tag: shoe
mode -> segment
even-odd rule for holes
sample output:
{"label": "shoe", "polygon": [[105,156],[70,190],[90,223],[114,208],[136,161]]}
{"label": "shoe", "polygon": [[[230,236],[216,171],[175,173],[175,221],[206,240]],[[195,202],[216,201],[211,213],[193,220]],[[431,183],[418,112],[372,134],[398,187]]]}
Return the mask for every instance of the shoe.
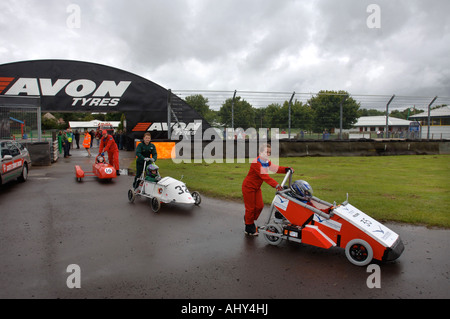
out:
{"label": "shoe", "polygon": [[252,225],[245,225],[245,229],[244,233],[249,236],[257,236],[259,235],[258,230],[255,224],[250,224]]}

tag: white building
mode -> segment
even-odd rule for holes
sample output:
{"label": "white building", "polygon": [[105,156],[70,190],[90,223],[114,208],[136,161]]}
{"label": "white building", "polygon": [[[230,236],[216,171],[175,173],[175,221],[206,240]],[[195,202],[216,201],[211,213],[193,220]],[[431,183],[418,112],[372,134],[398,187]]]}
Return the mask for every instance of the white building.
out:
{"label": "white building", "polygon": [[112,125],[116,131],[120,123],[120,121],[107,121],[93,120],[91,121],[69,121],[69,126],[72,130],[73,131],[77,130],[81,131],[85,131],[85,129],[90,130],[95,130],[97,129],[99,124],[105,124],[107,123]]}
{"label": "white building", "polygon": [[421,137],[424,139],[450,139],[450,106],[445,106],[440,108],[434,109],[430,111],[430,129],[428,133],[428,111],[411,116],[409,118],[420,122],[422,126],[422,133]]}
{"label": "white building", "polygon": [[[380,138],[385,137],[384,132],[386,128],[386,116],[366,116],[358,118],[358,121],[354,124],[354,128],[344,131],[349,133],[349,138]],[[400,119],[393,117],[388,117],[388,123],[389,137],[396,138],[406,138],[409,130],[410,125],[412,121]]]}

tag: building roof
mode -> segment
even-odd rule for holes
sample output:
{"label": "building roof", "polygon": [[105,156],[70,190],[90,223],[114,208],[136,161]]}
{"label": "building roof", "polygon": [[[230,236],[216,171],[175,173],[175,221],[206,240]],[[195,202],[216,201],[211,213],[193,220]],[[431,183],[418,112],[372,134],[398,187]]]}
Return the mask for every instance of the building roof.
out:
{"label": "building roof", "polygon": [[[372,126],[377,127],[385,126],[386,124],[386,116],[363,116],[365,117],[360,117],[356,123],[353,125],[356,127],[368,127]],[[393,117],[389,117],[388,121],[388,125],[391,126],[409,126],[412,121],[400,119]]]}
{"label": "building roof", "polygon": [[[450,106],[445,106],[436,109],[430,110],[430,117],[450,117]],[[410,116],[409,118],[418,119],[427,118],[428,116],[428,112],[426,111],[423,113],[422,113]]]}
{"label": "building roof", "polygon": [[69,121],[69,124],[70,128],[74,129],[79,128],[97,128],[99,123],[107,123],[111,124],[114,128],[117,128],[120,123],[120,121],[107,121],[93,120],[91,121]]}

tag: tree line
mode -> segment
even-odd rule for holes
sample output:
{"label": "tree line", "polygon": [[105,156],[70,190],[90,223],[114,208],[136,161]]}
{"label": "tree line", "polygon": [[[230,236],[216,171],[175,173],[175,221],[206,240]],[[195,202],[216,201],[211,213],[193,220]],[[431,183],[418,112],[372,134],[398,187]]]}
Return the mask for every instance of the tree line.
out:
{"label": "tree line", "polygon": [[[315,132],[322,132],[326,130],[330,131],[340,127],[340,107],[342,102],[342,123],[343,129],[350,129],[357,121],[360,116],[369,116],[384,115],[387,113],[378,110],[361,108],[361,104],[350,96],[349,92],[343,91],[334,91],[322,90],[316,96],[312,97],[304,103],[296,100],[292,101],[291,106],[291,128],[298,128],[306,131]],[[250,127],[259,128],[274,128],[287,129],[289,121],[289,101],[285,101],[283,104],[273,103],[261,108],[255,108],[247,101],[236,95],[234,102],[234,128],[240,127],[246,129]],[[200,94],[187,96],[184,100],[210,123],[232,128],[232,107],[233,99],[229,98],[224,102],[218,111],[210,109],[208,99]],[[406,119],[409,116],[423,111],[415,110],[411,111],[408,109],[404,111],[393,110],[390,114],[390,116]]]}

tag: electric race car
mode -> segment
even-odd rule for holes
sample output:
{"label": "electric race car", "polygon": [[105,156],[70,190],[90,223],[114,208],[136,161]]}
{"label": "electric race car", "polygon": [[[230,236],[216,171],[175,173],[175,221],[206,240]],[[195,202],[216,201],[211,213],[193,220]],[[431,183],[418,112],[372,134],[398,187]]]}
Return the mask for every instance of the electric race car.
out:
{"label": "electric race car", "polygon": [[95,163],[93,164],[91,172],[87,172],[83,171],[79,165],[75,165],[75,172],[77,181],[80,182],[82,181],[82,178],[89,176],[95,176],[99,178],[97,179],[111,181],[112,179],[117,177],[117,173],[115,168],[111,165],[105,161],[105,159],[102,155],[98,155],[95,159]]}
{"label": "electric race car", "polygon": [[[404,246],[398,234],[369,216],[348,202],[348,194],[345,202],[337,206],[312,196],[312,187],[305,181],[296,181],[292,183],[292,173],[289,169],[281,185],[284,189],[277,192],[272,204],[267,223],[259,228],[259,232],[262,233],[267,242],[272,245],[278,245],[284,240],[307,244],[327,249],[335,246],[344,248],[346,256],[351,263],[358,266],[366,266],[374,259],[382,261],[391,261],[397,259],[403,252]],[[285,185],[289,179],[289,185]]]}
{"label": "electric race car", "polygon": [[[170,203],[184,206],[186,207],[199,206],[201,202],[201,195],[196,191],[190,192],[184,183],[171,177],[167,177],[161,178],[158,168],[155,164],[149,163],[151,159],[146,161],[141,175],[138,180],[138,187],[129,189],[128,194],[128,199],[132,204],[135,200],[136,196],[141,196],[150,199],[151,208],[155,213],[159,211],[161,207],[161,203],[169,204]],[[156,172],[153,180],[146,179],[146,175],[150,175],[151,170]]]}

